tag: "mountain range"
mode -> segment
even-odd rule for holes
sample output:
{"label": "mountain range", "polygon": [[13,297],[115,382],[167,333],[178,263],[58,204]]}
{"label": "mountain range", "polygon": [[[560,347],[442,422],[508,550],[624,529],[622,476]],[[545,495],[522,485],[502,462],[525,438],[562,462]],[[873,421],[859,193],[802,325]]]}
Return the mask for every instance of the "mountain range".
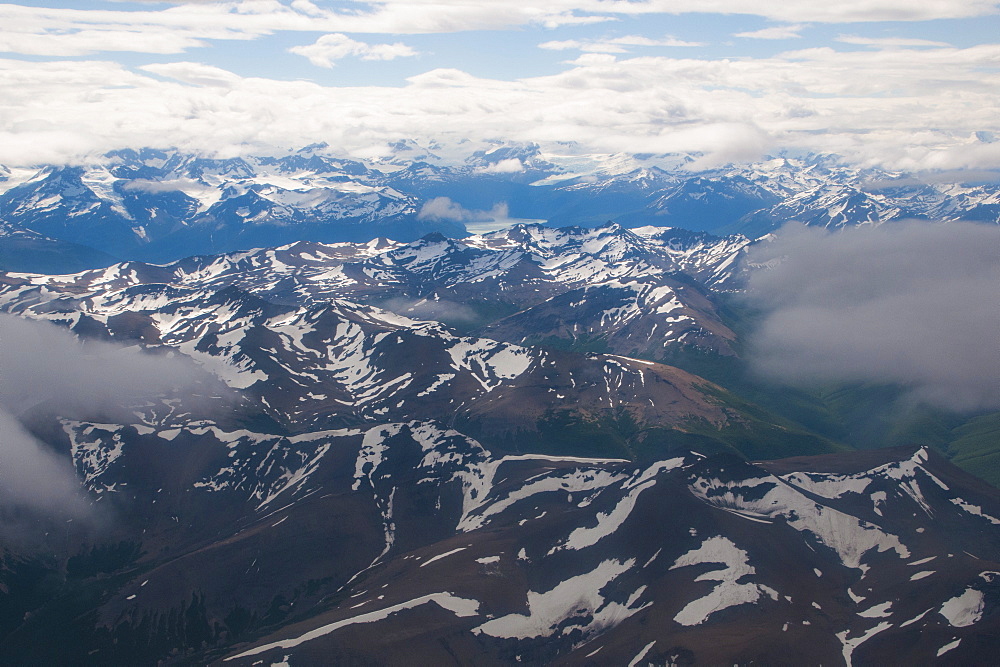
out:
{"label": "mountain range", "polygon": [[452,664],[983,663],[997,651],[1000,556],[1000,491],[947,462],[956,452],[940,442],[869,450],[804,416],[820,399],[785,393],[763,403],[739,376],[741,318],[731,298],[742,289],[751,240],[745,236],[609,223],[590,228],[523,224],[458,240],[434,232],[412,241],[320,242],[299,240],[283,246],[185,258],[160,265],[130,260],[72,274],[0,273],[0,311],[163,360],[188,360],[204,375],[197,385],[120,398],[114,409],[42,396],[16,413],[20,424],[49,451],[71,463],[87,510],[71,520],[13,503],[3,518],[34,526],[30,540],[7,535],[2,547],[0,634],[6,661],[87,664]]}
{"label": "mountain range", "polygon": [[115,151],[88,165],[0,168],[0,251],[18,261],[4,260],[7,270],[49,271],[44,259],[17,252],[24,240],[12,240],[12,234],[35,234],[34,251],[46,240],[95,248],[80,268],[110,263],[110,257],[158,262],[174,261],[191,255],[285,245],[294,241],[357,242],[383,237],[409,242],[434,231],[460,239],[470,230],[534,221],[557,227],[569,225],[594,226],[613,220],[626,227],[673,227],[724,235],[738,233],[754,239],[792,220],[833,228],[908,219],[1000,221],[1000,193],[995,180],[962,182],[962,176],[932,175],[925,177],[847,165],[830,156],[778,157],[752,164],[696,171],[685,156],[560,156],[543,154],[537,146],[501,144],[455,163],[413,144],[399,142],[389,154],[366,160],[332,156],[325,145],[314,145],[281,156],[250,156],[221,159],[177,152],[148,149]]}

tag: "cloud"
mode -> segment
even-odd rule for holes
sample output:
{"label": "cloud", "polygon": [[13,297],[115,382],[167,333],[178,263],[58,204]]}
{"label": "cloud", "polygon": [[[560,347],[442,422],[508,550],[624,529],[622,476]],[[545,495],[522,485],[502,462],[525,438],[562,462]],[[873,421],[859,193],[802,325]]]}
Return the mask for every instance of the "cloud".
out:
{"label": "cloud", "polygon": [[180,179],[162,180],[134,179],[123,182],[121,188],[126,191],[138,191],[150,193],[181,192],[193,198],[206,197],[211,197],[216,191],[209,185],[190,178],[178,178]]}
{"label": "cloud", "polygon": [[945,171],[918,173],[906,177],[874,180],[865,182],[862,187],[867,191],[876,191],[893,188],[938,184],[949,184],[976,185],[994,183],[1000,183],[1000,171],[956,169]]}
{"label": "cloud", "polygon": [[836,39],[837,42],[859,45],[878,47],[882,48],[905,47],[947,47],[951,46],[949,43],[922,39],[891,37],[881,38],[872,38],[849,35],[839,35]]}
{"label": "cloud", "polygon": [[153,64],[140,67],[141,70],[195,86],[219,87],[228,88],[241,81],[239,76],[220,68],[198,63],[184,62]]}
{"label": "cloud", "polygon": [[612,54],[586,53],[557,73],[508,81],[475,76],[454,68],[438,68],[409,78],[403,86],[325,86],[310,82],[245,77],[200,63],[166,63],[134,70],[106,61],[32,62],[0,59],[0,86],[6,94],[0,114],[0,163],[26,167],[41,162],[80,162],[115,148],[146,146],[232,156],[324,141],[335,151],[348,154],[402,139],[443,146],[482,144],[496,137],[539,144],[556,153],[572,141],[581,153],[689,152],[701,156],[699,166],[750,159],[781,148],[839,154],[851,160],[903,170],[984,169],[1000,168],[1000,145],[975,138],[1000,130],[994,108],[1000,93],[1000,43],[965,48],[938,47],[838,50],[826,47],[791,51],[770,57],[721,60],[651,56],[618,59]]}
{"label": "cloud", "polygon": [[330,68],[334,66],[334,61],[350,56],[358,57],[364,60],[391,60],[402,57],[412,57],[419,54],[409,46],[400,42],[389,44],[369,44],[351,39],[342,33],[323,35],[312,45],[292,47],[288,51],[305,57],[313,64],[320,67]]}
{"label": "cloud", "polygon": [[139,52],[155,54],[178,54],[193,48],[205,46],[205,42],[190,36],[174,33],[164,33],[158,34],[146,31],[112,30],[82,30],[74,32],[61,34],[39,34],[23,32],[0,32],[0,52],[7,52],[38,56],[79,56],[102,52]]}
{"label": "cloud", "polygon": [[703,42],[694,42],[668,37],[658,40],[635,35],[621,37],[582,41],[578,40],[550,41],[539,44],[539,48],[547,50],[578,50],[587,53],[610,53],[614,54],[627,53],[630,47],[640,46],[645,47],[691,47],[704,46]]}
{"label": "cloud", "polygon": [[465,209],[459,204],[446,197],[436,197],[423,204],[418,214],[418,219],[425,220],[464,221],[470,219],[471,212]]}
{"label": "cloud", "polygon": [[436,197],[425,202],[418,213],[418,220],[430,220],[464,222],[489,222],[508,219],[508,205],[504,202],[498,203],[489,211],[467,209],[447,197]]}
{"label": "cloud", "polygon": [[379,302],[378,306],[390,311],[413,319],[424,320],[433,320],[455,325],[469,324],[479,321],[480,317],[472,307],[461,303],[438,299],[415,299],[400,297],[396,297],[383,302]]}
{"label": "cloud", "polygon": [[771,242],[758,245],[749,258],[758,268],[751,273],[749,299],[766,313],[752,339],[751,361],[760,373],[795,384],[810,385],[834,382],[864,382],[896,384],[908,389],[911,398],[952,410],[1000,409],[1000,357],[997,353],[997,333],[1000,329],[1000,226],[957,223],[908,222],[834,232],[795,225],[784,227]]}
{"label": "cloud", "polygon": [[14,525],[16,513],[9,511],[14,507],[64,519],[85,519],[90,517],[91,512],[85,501],[69,460],[48,449],[26,430],[19,420],[0,406],[0,501],[3,505],[6,516],[0,515],[0,535],[8,539],[11,532],[20,532],[19,527]]}
{"label": "cloud", "polygon": [[524,171],[524,165],[519,158],[507,158],[477,169],[477,172],[484,173],[519,173]]}
{"label": "cloud", "polygon": [[[80,56],[103,52],[136,52],[156,54],[175,54],[208,45],[206,40],[249,40],[271,33],[267,17],[252,13],[234,14],[232,5],[216,5],[191,6],[187,4],[154,11],[146,10],[121,11],[30,7],[13,4],[0,4],[0,51],[39,56]],[[282,24],[276,17],[271,16],[277,26]]]}
{"label": "cloud", "polygon": [[[131,409],[164,394],[190,395],[198,390],[220,391],[220,384],[198,369],[187,358],[158,356],[108,343],[92,341],[81,343],[72,334],[49,323],[29,321],[10,315],[0,315],[0,494],[0,504],[60,518],[86,518],[91,515],[70,460],[38,441],[24,425],[39,411],[73,419],[134,419]],[[0,532],[12,528],[0,520]]]}
{"label": "cloud", "polygon": [[693,13],[753,15],[784,23],[852,23],[886,21],[921,21],[995,15],[998,11],[994,0],[958,0],[918,3],[907,0],[858,0],[836,3],[823,0],[765,3],[754,0],[547,0],[484,0],[474,3],[444,2],[427,3],[422,0],[360,0],[349,7],[327,7],[308,0],[249,0],[222,2],[175,0],[171,2],[143,2],[146,7],[114,9],[60,8],[0,4],[0,50],[29,55],[76,56],[109,51],[129,51],[164,54],[177,53],[199,47],[212,40],[250,40],[280,32],[356,34],[428,34],[483,30],[515,29],[531,25],[549,28],[598,23],[622,18]]}
{"label": "cloud", "polygon": [[795,25],[778,26],[747,32],[742,32],[734,34],[735,37],[769,40],[780,40],[801,38],[800,32],[809,26],[799,24]]}

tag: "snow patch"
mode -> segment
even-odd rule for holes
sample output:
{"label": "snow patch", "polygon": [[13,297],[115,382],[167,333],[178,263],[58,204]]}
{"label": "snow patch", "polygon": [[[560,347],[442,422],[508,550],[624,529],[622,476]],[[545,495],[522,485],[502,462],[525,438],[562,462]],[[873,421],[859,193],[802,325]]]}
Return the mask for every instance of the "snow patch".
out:
{"label": "snow patch", "polygon": [[617,625],[627,618],[644,609],[646,605],[635,607],[635,599],[631,599],[624,605],[604,598],[600,593],[608,584],[634,566],[634,558],[624,562],[613,560],[605,560],[592,571],[563,581],[547,592],[527,592],[528,614],[511,614],[491,620],[473,629],[473,633],[490,635],[494,637],[523,639],[535,637],[547,637],[556,633],[565,621],[575,621],[561,629],[564,633],[579,627],[587,634]]}
{"label": "snow patch", "polygon": [[446,592],[427,595],[382,609],[328,624],[291,639],[282,640],[257,647],[236,655],[225,658],[225,662],[257,655],[277,648],[284,649],[292,648],[326,635],[346,626],[383,620],[402,611],[414,608],[429,603],[435,604],[459,617],[477,616],[480,604],[478,601],[462,598]]}
{"label": "snow patch", "polygon": [[736,583],[744,576],[755,574],[755,569],[749,565],[747,553],[737,547],[729,538],[719,536],[706,539],[698,549],[692,550],[678,558],[670,570],[701,564],[721,564],[726,567],[704,573],[695,578],[695,581],[716,581],[721,582],[708,595],[688,603],[674,618],[676,622],[686,626],[698,625],[706,621],[711,614],[729,607],[757,602],[764,595],[776,601],[778,597],[777,591],[763,585],[748,583],[744,584]]}
{"label": "snow patch", "polygon": [[468,547],[460,547],[449,551],[435,556],[429,559],[422,563],[419,567],[423,568],[424,567],[434,562],[454,554],[463,551]]}
{"label": "snow patch", "polygon": [[943,604],[940,610],[941,615],[945,617],[953,627],[968,627],[982,619],[985,603],[984,593],[969,587],[960,595],[950,599]]}

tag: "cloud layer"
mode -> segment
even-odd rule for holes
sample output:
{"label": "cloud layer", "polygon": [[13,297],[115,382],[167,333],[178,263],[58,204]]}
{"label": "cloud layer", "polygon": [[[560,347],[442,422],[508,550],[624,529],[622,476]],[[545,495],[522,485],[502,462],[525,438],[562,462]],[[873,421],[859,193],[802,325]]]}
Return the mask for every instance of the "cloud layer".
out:
{"label": "cloud layer", "polygon": [[610,54],[585,53],[560,74],[509,81],[478,78],[456,69],[436,69],[410,78],[405,87],[328,87],[309,82],[240,77],[221,68],[195,63],[155,64],[134,71],[108,61],[50,62],[0,61],[0,83],[6,95],[0,110],[0,164],[22,165],[79,160],[120,147],[149,146],[230,154],[323,141],[345,152],[365,153],[392,140],[411,138],[451,145],[467,139],[483,142],[499,137],[551,146],[575,141],[583,150],[599,152],[697,152],[707,156],[699,166],[754,159],[767,152],[787,148],[836,153],[865,162],[909,169],[994,168],[1000,166],[1000,144],[977,141],[975,132],[1000,132],[994,107],[1000,96],[1000,44],[967,48],[931,47],[838,52],[828,48],[802,50],[767,59],[723,61],[658,57],[617,58]]}
{"label": "cloud layer", "polygon": [[913,398],[952,410],[1000,409],[1000,356],[997,345],[1000,328],[1000,227],[965,223],[908,222],[834,232],[794,225],[783,228],[773,241],[759,245],[749,259],[760,267],[751,274],[750,300],[767,314],[753,337],[752,360],[758,371],[771,377],[802,385],[855,381],[896,384],[908,388]]}
{"label": "cloud layer", "polygon": [[[973,140],[975,132],[1000,132],[995,107],[1000,95],[1000,43],[954,46],[944,41],[905,36],[839,35],[825,46],[750,57],[708,57],[703,43],[655,32],[637,35],[636,18],[655,20],[695,12],[768,18],[772,26],[734,33],[745,38],[790,39],[831,21],[844,24],[844,34],[873,21],[905,22],[996,15],[1000,10],[992,0],[915,3],[902,1],[760,3],[743,0],[619,2],[615,0],[487,0],[477,3],[398,1],[356,3],[352,10],[307,0],[248,0],[227,2],[148,3],[138,10],[102,2],[103,9],[69,9],[0,4],[0,51],[29,57],[0,60],[0,164],[22,165],[83,160],[115,148],[151,146],[225,155],[293,147],[324,141],[338,151],[362,155],[403,137],[446,145],[499,138],[537,142],[550,149],[573,143],[583,152],[702,153],[697,167],[750,159],[784,148],[838,153],[861,162],[910,169],[1000,168],[1000,144]],[[434,67],[409,77],[403,85],[333,85],[239,75],[226,69],[220,44],[273,38],[283,52],[301,56],[302,67],[320,75],[343,59],[407,62],[441,61],[432,42],[410,43],[419,35],[484,30],[530,30],[540,33],[534,45],[512,39],[506,55],[513,62],[567,53],[576,59],[552,64],[551,75],[498,78],[474,77],[452,53],[453,67]],[[110,60],[126,50],[150,55],[130,66]],[[589,34],[578,33],[583,23],[596,25]]]}

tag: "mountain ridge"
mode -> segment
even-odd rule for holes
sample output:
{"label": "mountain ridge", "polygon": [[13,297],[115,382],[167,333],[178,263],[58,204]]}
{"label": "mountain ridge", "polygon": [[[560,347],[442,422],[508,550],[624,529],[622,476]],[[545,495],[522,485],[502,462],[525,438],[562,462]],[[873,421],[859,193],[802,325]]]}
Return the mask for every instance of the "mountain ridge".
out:
{"label": "mountain ridge", "polygon": [[877,224],[906,219],[1000,221],[1000,193],[995,182],[963,183],[958,173],[949,184],[933,174],[923,180],[906,174],[852,166],[825,155],[771,158],[749,165],[731,165],[707,171],[691,171],[673,156],[658,156],[662,166],[627,156],[561,157],[541,154],[537,146],[504,145],[466,157],[465,163],[451,164],[419,152],[409,162],[404,151],[392,159],[359,160],[328,154],[322,145],[274,156],[249,156],[221,159],[154,149],[115,151],[87,166],[45,166],[34,169],[0,169],[0,215],[10,224],[64,241],[89,245],[101,238],[102,250],[123,258],[162,262],[206,252],[214,253],[285,244],[299,240],[329,242],[364,242],[383,235],[408,243],[432,231],[459,238],[467,233],[465,225],[485,221],[543,220],[555,228],[571,223],[595,226],[614,219],[629,227],[664,226],[759,237],[792,220],[829,228]]}

